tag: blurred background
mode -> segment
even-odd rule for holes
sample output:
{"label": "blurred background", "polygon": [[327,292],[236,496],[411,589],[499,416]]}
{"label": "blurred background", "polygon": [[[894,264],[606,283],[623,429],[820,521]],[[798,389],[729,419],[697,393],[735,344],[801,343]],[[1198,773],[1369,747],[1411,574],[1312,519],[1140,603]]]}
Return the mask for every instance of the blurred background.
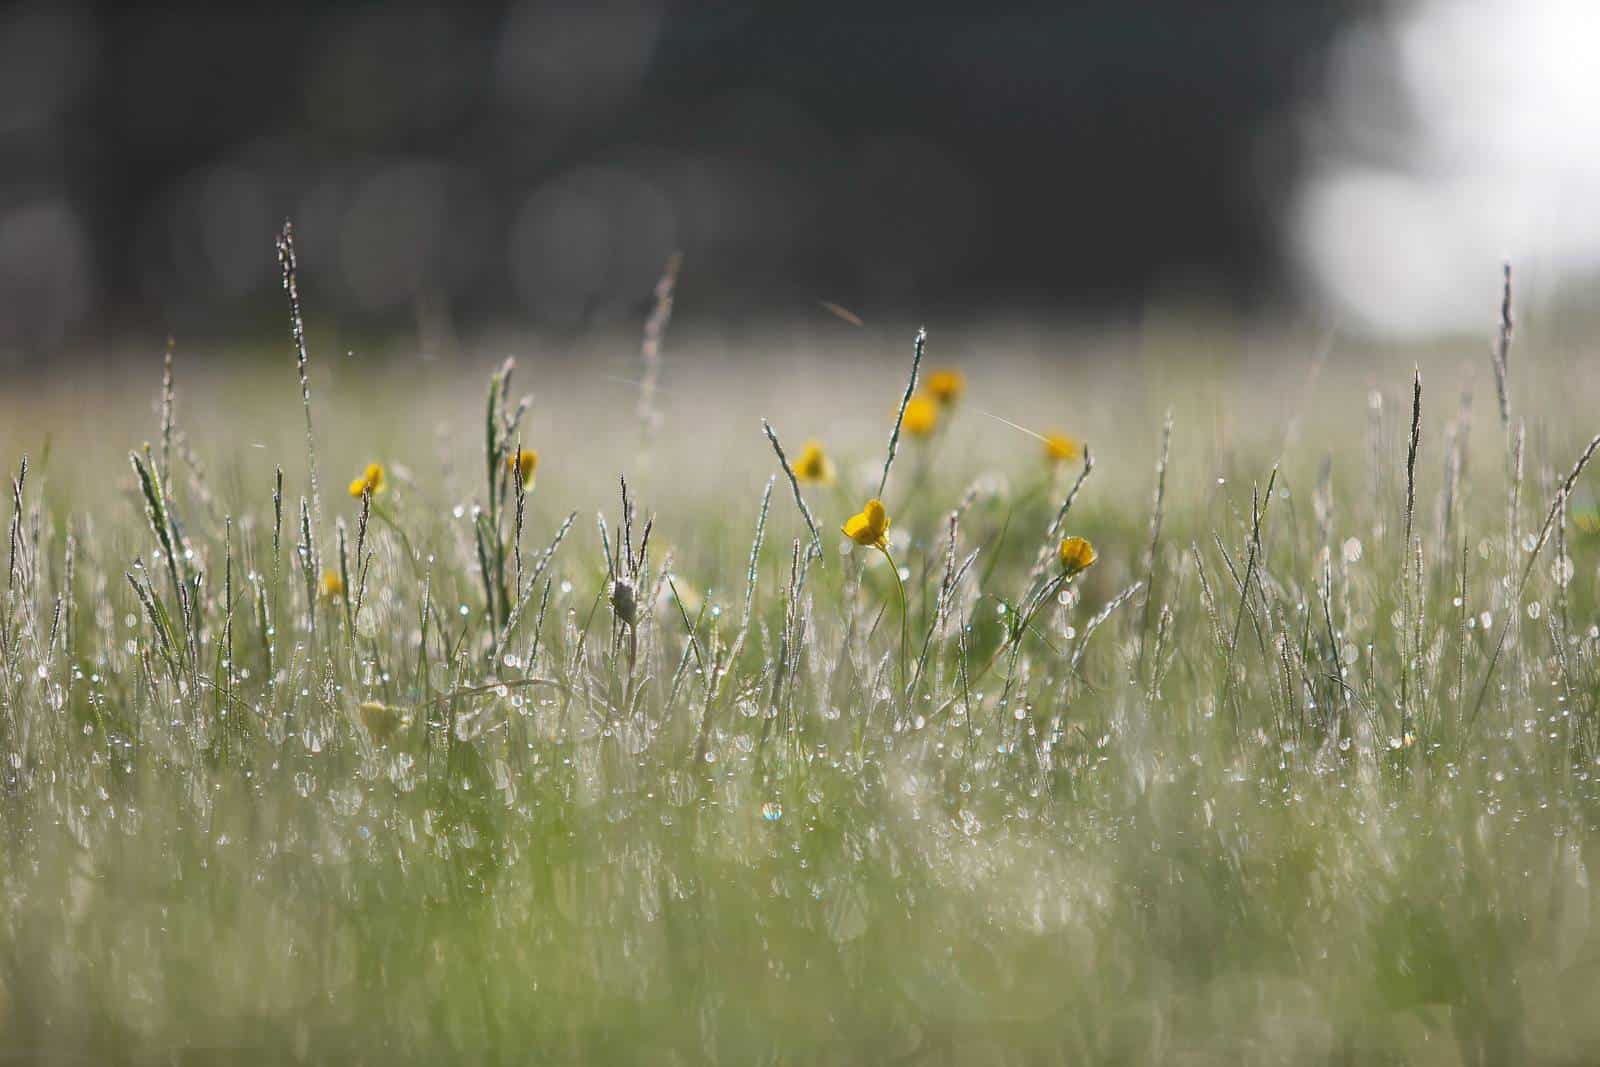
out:
{"label": "blurred background", "polygon": [[1028,15],[974,4],[967,14],[875,14],[865,5],[520,3],[499,6],[279,3],[236,14],[220,6],[19,5],[0,15],[0,361],[26,367],[123,339],[149,349],[173,334],[188,346],[284,336],[273,236],[285,216],[295,220],[308,313],[364,340],[447,348],[438,339],[514,330],[556,347],[608,326],[638,327],[668,254],[684,252],[679,318],[786,324],[821,317],[827,300],[870,320],[943,321],[1037,317],[1125,323],[1168,303],[1400,335],[1490,326],[1503,258],[1515,258],[1526,292],[1555,294],[1600,266],[1600,220],[1588,202],[1600,176],[1600,7],[1591,0],[1433,0],[1389,4],[1351,0],[1087,0]]}

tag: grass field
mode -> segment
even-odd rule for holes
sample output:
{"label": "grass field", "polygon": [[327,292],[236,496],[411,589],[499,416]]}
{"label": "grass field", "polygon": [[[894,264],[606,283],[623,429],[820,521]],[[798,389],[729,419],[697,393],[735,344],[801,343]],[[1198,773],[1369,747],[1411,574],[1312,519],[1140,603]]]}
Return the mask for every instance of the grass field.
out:
{"label": "grass field", "polygon": [[[757,355],[669,340],[656,370],[624,348],[602,362],[531,355],[514,374],[311,354],[305,410],[291,346],[266,369],[195,368],[180,352],[173,378],[41,380],[6,390],[0,443],[13,475],[0,672],[0,1058],[75,1062],[1087,1063],[1584,1063],[1600,1058],[1600,943],[1591,875],[1600,755],[1600,517],[1583,463],[1599,426],[1580,344],[1535,323],[1500,362],[1482,341],[1402,354],[1172,330],[1063,350],[1021,333],[930,340],[915,392],[942,366],[965,370],[965,389],[884,461],[912,368],[912,337],[840,330],[775,341]],[[837,474],[791,484],[761,427],[766,416],[792,464],[819,440]],[[849,541],[840,527],[876,495],[891,519],[883,550]],[[1064,568],[1058,546],[1069,535],[1093,542],[1092,566]],[[1021,427],[1089,443],[1059,458]],[[510,456],[540,452],[525,492]],[[382,484],[349,490],[376,461]]]}

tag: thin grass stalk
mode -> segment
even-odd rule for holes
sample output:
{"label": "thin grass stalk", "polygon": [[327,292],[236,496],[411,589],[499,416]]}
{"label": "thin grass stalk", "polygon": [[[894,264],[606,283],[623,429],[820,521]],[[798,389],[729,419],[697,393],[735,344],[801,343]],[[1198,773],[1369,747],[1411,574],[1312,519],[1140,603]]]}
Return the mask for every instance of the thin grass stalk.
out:
{"label": "thin grass stalk", "polygon": [[64,541],[61,588],[65,601],[64,634],[63,651],[69,662],[73,659],[76,645],[75,633],[78,614],[77,610],[75,576],[77,549],[77,539],[70,526]]}
{"label": "thin grass stalk", "polygon": [[748,630],[752,616],[755,593],[757,588],[759,556],[763,541],[773,483],[773,479],[769,478],[764,489],[758,513],[757,522],[749,556],[746,587],[740,626],[740,641]]}
{"label": "thin grass stalk", "polygon": [[1556,519],[1580,475],[1600,445],[1600,435],[1596,435],[1587,445],[1558,489],[1518,580],[1515,593],[1509,605],[1481,685],[1466,725],[1469,732],[1480,712],[1505,644],[1507,631],[1521,608],[1522,598],[1540,552],[1547,540]]}
{"label": "thin grass stalk", "polygon": [[523,595],[524,583],[524,565],[521,545],[525,523],[527,488],[525,481],[521,474],[521,457],[524,450],[520,436],[517,441],[514,454],[517,467],[511,478],[514,490],[515,504],[513,538],[515,598],[520,601]]}
{"label": "thin grass stalk", "polygon": [[1330,731],[1330,737],[1336,737],[1339,751],[1345,753],[1350,735],[1350,697],[1341,645],[1333,620],[1331,559],[1325,556],[1320,597],[1331,663],[1336,681],[1341,708],[1335,730]]}
{"label": "thin grass stalk", "polygon": [[[1253,504],[1253,521],[1244,576],[1240,584],[1240,605],[1237,611],[1230,636],[1225,664],[1224,689],[1221,702],[1225,706],[1233,690],[1234,664],[1240,630],[1248,599],[1251,582],[1254,576],[1261,551],[1261,527],[1272,497],[1272,491],[1276,481],[1278,470],[1275,464],[1271,472],[1267,485],[1264,504],[1258,498]],[[1234,724],[1236,733],[1241,725],[1235,708]]]}
{"label": "thin grass stalk", "polygon": [[312,635],[316,635],[318,580],[319,568],[313,533],[313,513],[311,504],[303,495],[300,499],[300,529],[301,539],[297,548],[306,592],[308,632]]}
{"label": "thin grass stalk", "polygon": [[1173,409],[1169,406],[1165,415],[1156,471],[1156,482],[1147,544],[1144,556],[1146,579],[1140,622],[1138,658],[1135,671],[1136,677],[1143,679],[1146,642],[1158,560],[1159,542],[1165,506],[1166,480],[1174,415]]}
{"label": "thin grass stalk", "polygon": [[789,482],[795,501],[811,537],[810,550],[819,561],[825,558],[818,528],[811,512],[804,499],[796,476],[789,463],[776,434],[768,421],[763,417],[762,422],[763,429],[775,452],[781,468]]}
{"label": "thin grass stalk", "polygon": [[1079,493],[1094,469],[1094,460],[1089,445],[1083,446],[1083,465],[1064,499],[1045,529],[1044,536],[1028,574],[1027,583],[1030,587],[1043,575],[1057,551],[1059,537],[1064,527],[1065,521]]}
{"label": "thin grass stalk", "polygon": [[28,457],[25,453],[21,458],[18,473],[13,479],[11,484],[13,509],[9,532],[8,589],[15,591],[18,581],[22,556],[22,520],[24,512],[23,497],[28,471]]}
{"label": "thin grass stalk", "polygon": [[1110,617],[1117,610],[1142,591],[1144,584],[1140,579],[1122,590],[1103,606],[1085,625],[1076,642],[1070,661],[1070,669],[1076,673],[1086,651],[1088,643],[1094,634]]}
{"label": "thin grass stalk", "polygon": [[885,490],[889,474],[897,452],[905,411],[915,391],[920,367],[925,352],[926,334],[925,328],[919,328],[914,340],[914,350],[913,359],[905,391],[902,398],[888,444],[886,457],[876,496],[881,499]]}
{"label": "thin grass stalk", "polygon": [[161,440],[162,444],[160,474],[164,483],[170,484],[171,470],[171,456],[173,437],[175,410],[174,367],[174,339],[169,336],[164,354],[161,402]]}
{"label": "thin grass stalk", "polygon": [[223,601],[224,623],[222,635],[222,652],[227,664],[224,676],[226,684],[225,696],[232,698],[236,671],[233,627],[235,598],[233,584],[233,525],[231,516],[226,516],[224,522],[224,564]]}
{"label": "thin grass stalk", "polygon": [[297,259],[292,222],[286,220],[277,239],[277,249],[283,285],[289,303],[292,336],[296,351],[297,369],[301,388],[305,422],[309,488],[312,514],[320,518],[320,498],[308,368],[309,356],[300,297],[298,290]]}
{"label": "thin grass stalk", "polygon": [[[534,590],[575,522],[578,512],[573,511],[566,517],[549,545],[540,555],[536,567],[527,584],[526,590],[511,611],[493,646],[492,657],[497,661],[520,622],[526,606]],[[542,627],[543,606],[541,606],[540,618]]]}
{"label": "thin grass stalk", "polygon": [[344,520],[341,516],[336,522],[336,534],[341,594],[340,598],[345,620],[347,637],[353,648],[354,638],[354,627],[353,604],[355,586],[352,582],[348,559],[347,531]]}
{"label": "thin grass stalk", "polygon": [[[352,640],[356,634],[355,627],[359,621],[365,597],[367,575],[372,556],[366,549],[366,543],[372,507],[372,487],[364,484],[361,496],[361,509],[359,513],[357,525],[356,552],[359,573],[354,594],[354,605],[350,620]],[[346,592],[350,596],[350,590],[347,585]]]}
{"label": "thin grass stalk", "polygon": [[[1401,637],[1401,650],[1400,736],[1402,740],[1401,754],[1404,759],[1406,739],[1411,738],[1414,713],[1411,704],[1411,677],[1420,653],[1421,611],[1421,595],[1420,580],[1413,582],[1411,572],[1411,557],[1413,553],[1416,463],[1420,440],[1422,387],[1419,369],[1414,369],[1412,412],[1406,466],[1406,487],[1404,521],[1404,547],[1401,558],[1401,591],[1405,624]],[[1416,632],[1412,633],[1411,620],[1416,618]],[[1420,559],[1421,546],[1419,542],[1414,549]]]}
{"label": "thin grass stalk", "polygon": [[1502,427],[1506,433],[1510,433],[1509,360],[1514,327],[1512,297],[1512,265],[1507,261],[1502,267],[1503,281],[1498,333],[1491,360],[1496,386],[1499,411]]}
{"label": "thin grass stalk", "polygon": [[669,257],[654,290],[654,304],[644,326],[641,347],[642,370],[636,411],[641,425],[643,439],[647,444],[660,429],[663,419],[657,404],[657,399],[662,361],[663,339],[671,318],[677,281],[682,264],[682,253],[674,252]]}

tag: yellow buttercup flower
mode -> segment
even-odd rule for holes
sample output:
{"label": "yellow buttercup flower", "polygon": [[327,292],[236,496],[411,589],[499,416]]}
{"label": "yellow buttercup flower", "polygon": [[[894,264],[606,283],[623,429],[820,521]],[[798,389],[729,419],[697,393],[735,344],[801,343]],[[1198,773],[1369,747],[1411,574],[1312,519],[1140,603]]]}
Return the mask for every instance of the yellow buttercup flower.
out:
{"label": "yellow buttercup flower", "polygon": [[1046,435],[1044,439],[1044,447],[1047,460],[1054,463],[1066,462],[1078,459],[1082,454],[1082,446],[1080,442],[1062,433],[1054,432]]}
{"label": "yellow buttercup flower", "polygon": [[792,469],[798,481],[828,486],[834,484],[836,476],[835,468],[831,459],[827,456],[819,442],[812,440],[807,442]]}
{"label": "yellow buttercup flower", "polygon": [[907,433],[919,437],[926,437],[936,429],[939,416],[939,408],[936,402],[927,395],[918,394],[908,401],[904,410],[902,426]]}
{"label": "yellow buttercup flower", "polygon": [[1096,561],[1097,555],[1093,545],[1086,539],[1077,535],[1064,538],[1059,547],[1058,554],[1060,562],[1067,577],[1072,577],[1085,570]]}
{"label": "yellow buttercup flower", "polygon": [[889,551],[886,535],[891,521],[881,500],[874,498],[867,501],[860,512],[848,519],[842,528],[844,533],[859,545],[878,549],[883,555],[894,578],[899,597],[901,632],[899,677],[903,686],[907,676],[907,657],[908,641],[906,597],[898,566]]}
{"label": "yellow buttercup flower", "polygon": [[515,453],[507,456],[507,467],[509,471],[519,476],[524,489],[532,487],[539,462],[539,455],[536,450],[522,449]]}
{"label": "yellow buttercup flower", "polygon": [[381,490],[385,479],[385,470],[381,464],[374,462],[368,464],[362,476],[352,481],[349,487],[349,495],[354,498],[359,499],[369,490],[374,496]]}
{"label": "yellow buttercup flower", "polygon": [[954,405],[964,393],[966,382],[964,375],[958,370],[946,369],[933,372],[927,381],[927,391],[941,406],[946,407]]}
{"label": "yellow buttercup flower", "polygon": [[323,572],[320,581],[320,590],[323,597],[330,600],[335,599],[343,595],[345,591],[345,586],[340,574],[336,571],[329,569]]}
{"label": "yellow buttercup flower", "polygon": [[848,519],[841,530],[856,543],[863,546],[885,549],[887,545],[886,533],[890,525],[890,519],[881,500],[874,498],[867,502],[859,513]]}

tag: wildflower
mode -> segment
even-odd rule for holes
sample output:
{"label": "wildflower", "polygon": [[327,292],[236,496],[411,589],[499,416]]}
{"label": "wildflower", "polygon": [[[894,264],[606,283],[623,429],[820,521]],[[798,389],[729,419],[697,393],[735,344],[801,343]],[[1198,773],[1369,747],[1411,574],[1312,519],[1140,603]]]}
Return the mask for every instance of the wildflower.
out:
{"label": "wildflower", "polygon": [[925,437],[931,434],[937,427],[939,412],[937,403],[927,395],[919,394],[910,399],[905,406],[902,422],[903,429],[914,436]]}
{"label": "wildflower", "polygon": [[1080,442],[1062,433],[1053,432],[1046,435],[1044,439],[1044,447],[1047,460],[1053,463],[1060,463],[1074,460],[1080,457],[1082,453],[1082,446]]}
{"label": "wildflower", "polygon": [[874,498],[866,502],[861,511],[846,521],[842,528],[844,533],[859,545],[887,549],[886,533],[890,525],[890,519],[881,500]]}
{"label": "wildflower", "polygon": [[1098,559],[1093,545],[1086,539],[1077,535],[1064,538],[1059,547],[1058,555],[1065,574],[1069,579],[1091,566]]}
{"label": "wildflower", "polygon": [[320,581],[320,590],[323,597],[330,600],[343,596],[345,592],[345,586],[339,572],[329,569],[323,572]]}
{"label": "wildflower", "polygon": [[539,454],[536,450],[522,449],[516,452],[507,455],[506,462],[508,472],[519,476],[524,489],[532,488],[534,482],[539,460]]}
{"label": "wildflower", "polygon": [[395,710],[378,701],[367,701],[360,704],[358,710],[361,723],[375,741],[382,743],[390,739],[399,723],[399,717]]}
{"label": "wildflower", "polygon": [[965,389],[966,381],[964,375],[958,370],[946,369],[933,372],[927,381],[927,391],[941,407],[951,407],[959,400]]}
{"label": "wildflower", "polygon": [[867,501],[860,512],[848,519],[842,528],[844,533],[858,545],[876,548],[884,557],[894,578],[899,597],[901,630],[899,678],[903,687],[907,676],[907,654],[908,642],[906,597],[898,566],[889,551],[886,535],[890,525],[890,519],[881,500],[874,498]]}
{"label": "wildflower", "polygon": [[803,482],[827,486],[833,485],[836,477],[835,467],[831,459],[827,456],[819,442],[812,440],[806,443],[793,469],[796,479]]}
{"label": "wildflower", "polygon": [[352,481],[349,487],[349,493],[351,497],[359,499],[366,493],[377,494],[382,488],[385,478],[385,470],[381,464],[374,462],[368,464],[362,476]]}
{"label": "wildflower", "polygon": [[1589,536],[1600,535],[1600,508],[1591,508],[1575,512],[1572,517],[1575,527],[1582,533]]}

